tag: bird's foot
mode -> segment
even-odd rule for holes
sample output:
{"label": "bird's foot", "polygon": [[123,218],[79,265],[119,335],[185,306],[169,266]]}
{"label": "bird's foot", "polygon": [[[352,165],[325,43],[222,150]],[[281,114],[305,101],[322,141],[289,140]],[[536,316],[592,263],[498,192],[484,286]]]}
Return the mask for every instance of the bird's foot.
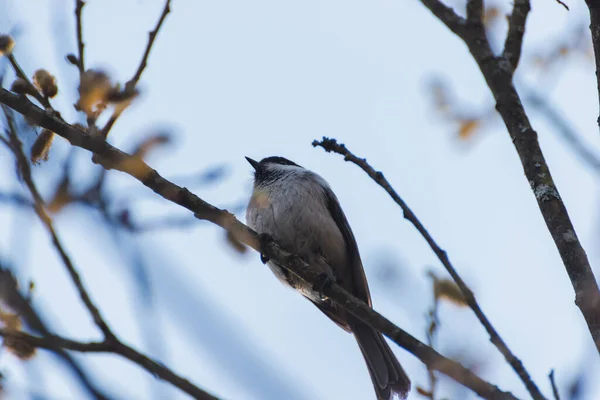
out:
{"label": "bird's foot", "polygon": [[270,235],[265,233],[261,233],[260,235],[259,233],[260,253],[260,259],[263,264],[265,264],[270,261],[270,259],[265,253],[264,249],[266,248],[266,244],[273,241],[273,237]]}
{"label": "bird's foot", "polygon": [[335,279],[331,273],[323,272],[318,275],[313,285],[313,290],[318,293],[321,300],[326,300],[327,296],[323,293],[335,283]]}

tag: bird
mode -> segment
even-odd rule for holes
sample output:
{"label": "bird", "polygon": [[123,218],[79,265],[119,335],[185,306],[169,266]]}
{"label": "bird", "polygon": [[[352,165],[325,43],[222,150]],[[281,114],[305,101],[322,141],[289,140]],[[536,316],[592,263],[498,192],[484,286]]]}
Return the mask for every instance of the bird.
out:
{"label": "bird", "polygon": [[[356,239],[336,196],[323,177],[283,157],[273,156],[264,158],[259,162],[245,157],[254,169],[253,191],[246,212],[246,223],[257,233],[271,238],[286,249],[309,263],[324,261],[331,269],[332,281],[372,307],[371,298]],[[365,360],[378,400],[406,399],[410,390],[410,380],[381,333],[377,331],[314,290],[311,286],[276,263],[260,255],[262,259],[280,281],[301,293],[342,329],[353,334]]]}

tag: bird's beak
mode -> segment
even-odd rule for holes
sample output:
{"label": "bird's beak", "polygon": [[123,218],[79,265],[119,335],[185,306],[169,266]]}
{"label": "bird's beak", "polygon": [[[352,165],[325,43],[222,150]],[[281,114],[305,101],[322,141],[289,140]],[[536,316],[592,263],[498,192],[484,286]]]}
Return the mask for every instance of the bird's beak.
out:
{"label": "bird's beak", "polygon": [[256,171],[257,170],[259,169],[259,162],[256,161],[248,157],[245,157],[246,159]]}

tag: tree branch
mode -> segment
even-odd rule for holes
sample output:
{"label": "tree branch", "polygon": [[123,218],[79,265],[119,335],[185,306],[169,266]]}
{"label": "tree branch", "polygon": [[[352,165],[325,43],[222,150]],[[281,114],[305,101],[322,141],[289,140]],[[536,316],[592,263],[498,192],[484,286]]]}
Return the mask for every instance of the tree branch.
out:
{"label": "tree branch", "polygon": [[[8,306],[17,313],[26,324],[30,328],[44,336],[50,335],[45,323],[35,310],[32,307],[28,300],[17,289],[17,282],[12,274],[2,264],[2,260],[0,260],[0,299],[4,305]],[[66,363],[78,378],[80,382],[93,397],[99,400],[107,400],[111,398],[100,390],[88,376],[82,367],[67,352],[62,349],[55,349],[56,355]]]}
{"label": "tree branch", "polygon": [[35,336],[22,332],[5,329],[0,329],[0,337],[15,339],[26,343],[37,348],[42,348],[50,350],[68,350],[87,353],[110,353],[119,355],[133,362],[143,368],[152,375],[172,384],[173,385],[196,399],[211,400],[217,400],[217,398],[204,391],[185,379],[176,374],[168,368],[130,347],[120,342],[111,342],[107,341],[99,342],[80,342],[53,335],[42,337]]}
{"label": "tree branch", "polygon": [[328,152],[333,152],[344,156],[344,160],[354,163],[364,171],[379,185],[384,189],[401,208],[405,219],[411,222],[423,237],[456,283],[463,295],[466,301],[488,333],[491,341],[498,349],[525,385],[534,399],[543,399],[542,395],[521,362],[510,350],[481,309],[473,294],[452,265],[446,253],[435,241],[413,212],[397,193],[385,178],[383,173],[372,168],[365,159],[359,158],[349,151],[344,144],[338,144],[336,139],[323,138],[321,142],[314,140],[312,145],[321,147]]}
{"label": "tree branch", "polygon": [[455,13],[455,12],[452,8],[447,6],[438,0],[421,0],[424,5],[453,32],[458,35],[461,35],[465,29],[466,23],[465,19]]}
{"label": "tree branch", "polygon": [[[155,40],[160,29],[167,15],[170,11],[170,4],[171,0],[166,0],[163,10],[154,30],[150,31],[147,45],[144,53],[137,70],[133,77],[125,84],[124,92],[130,94],[134,93],[135,88],[140,79],[143,72],[147,65],[148,58]],[[102,137],[106,138],[123,110],[120,110],[113,113],[101,131]]]}
{"label": "tree branch", "polygon": [[[513,67],[505,58],[494,56],[484,30],[469,30],[459,35],[466,44],[479,67],[496,101],[496,108],[503,120],[521,161],[527,179],[535,196],[540,210],[560,255],[575,292],[575,301],[584,318],[596,347],[600,353],[600,291],[586,254],[575,232],[573,225],[546,163],[535,132],[531,126],[513,82]],[[600,47],[600,25],[598,31]]]}
{"label": "tree branch", "polygon": [[[72,145],[86,149],[96,154],[100,163],[107,169],[114,169],[127,173],[164,198],[193,212],[197,218],[209,221],[227,230],[237,240],[257,250],[311,284],[319,284],[324,266],[317,268],[307,264],[298,257],[284,250],[271,240],[261,240],[258,234],[240,222],[229,212],[217,208],[198,197],[185,188],[178,186],[164,178],[139,158],[133,157],[112,146],[101,137],[92,136],[73,127],[41,109],[24,97],[15,95],[0,88],[0,102],[25,116],[33,123],[51,130],[69,141]],[[497,387],[483,380],[459,364],[446,358],[395,325],[336,284],[322,288],[322,293],[372,327],[378,330],[415,356],[429,367],[443,373],[487,399],[516,399],[512,394],[500,391]]]}
{"label": "tree branch", "polygon": [[515,0],[512,12],[509,19],[509,27],[502,56],[506,60],[512,65],[513,73],[517,68],[520,59],[527,16],[531,9],[530,0]]}

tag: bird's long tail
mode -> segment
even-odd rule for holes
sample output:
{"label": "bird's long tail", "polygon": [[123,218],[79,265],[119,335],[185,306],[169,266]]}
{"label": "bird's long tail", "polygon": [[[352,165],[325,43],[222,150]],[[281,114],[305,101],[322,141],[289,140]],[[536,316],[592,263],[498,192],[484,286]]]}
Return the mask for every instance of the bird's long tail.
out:
{"label": "bird's long tail", "polygon": [[376,331],[367,325],[359,321],[354,321],[350,325],[352,331],[359,345],[368,368],[377,396],[377,400],[392,400],[394,395],[399,396],[400,399],[406,399],[411,385],[410,380],[399,363],[389,346],[386,342],[382,334]]}

